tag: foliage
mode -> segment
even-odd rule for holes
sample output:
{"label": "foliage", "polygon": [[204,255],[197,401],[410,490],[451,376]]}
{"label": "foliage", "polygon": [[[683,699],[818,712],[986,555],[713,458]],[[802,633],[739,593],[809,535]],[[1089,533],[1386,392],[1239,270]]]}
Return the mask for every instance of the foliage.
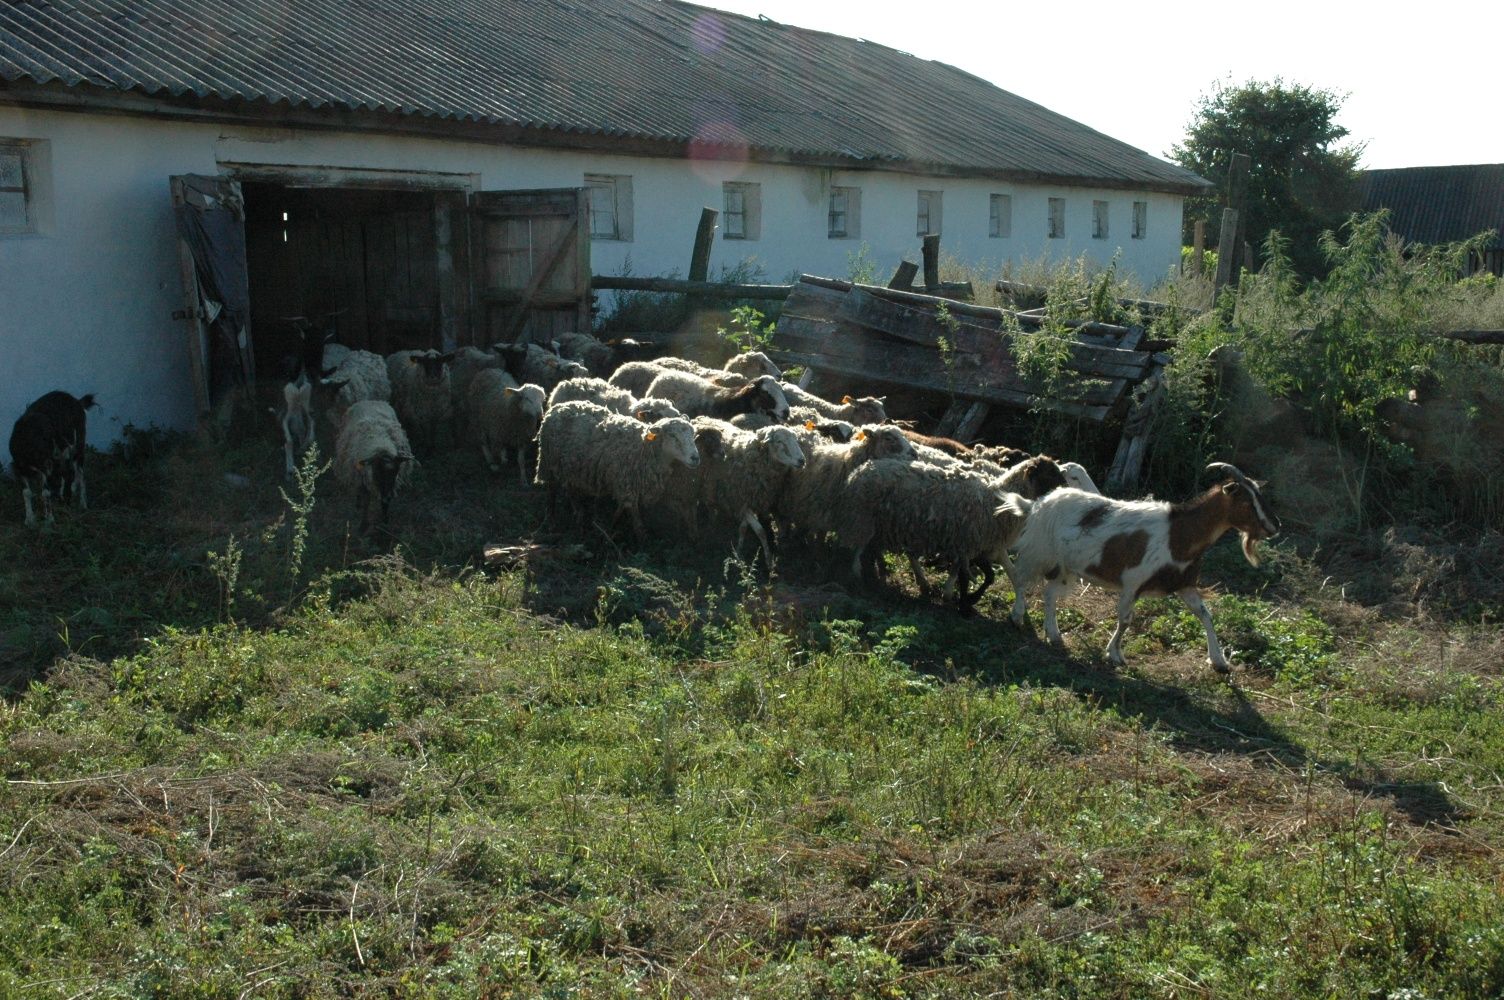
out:
{"label": "foliage", "polygon": [[878,263],[873,255],[869,244],[864,240],[856,249],[847,253],[848,273],[848,280],[854,283],[863,284],[873,284],[877,282],[878,276]]}
{"label": "foliage", "polygon": [[1186,200],[1184,242],[1189,244],[1195,220],[1206,219],[1209,233],[1218,230],[1227,195],[1225,187],[1233,152],[1248,154],[1252,162],[1248,180],[1245,217],[1240,228],[1251,246],[1264,246],[1271,230],[1278,230],[1289,242],[1288,259],[1296,274],[1304,277],[1325,273],[1325,263],[1319,237],[1324,231],[1336,229],[1347,215],[1358,207],[1358,166],[1363,149],[1362,144],[1339,144],[1350,133],[1336,121],[1345,96],[1335,92],[1286,82],[1277,77],[1271,81],[1251,80],[1243,84],[1219,83],[1201,97],[1183,143],[1172,147],[1171,158],[1182,166],[1220,185],[1219,193]]}
{"label": "foliage", "polygon": [[736,352],[765,351],[772,346],[776,329],[776,323],[765,322],[763,312],[755,307],[745,305],[734,307],[731,311],[730,327],[717,327],[716,334],[735,348]]}

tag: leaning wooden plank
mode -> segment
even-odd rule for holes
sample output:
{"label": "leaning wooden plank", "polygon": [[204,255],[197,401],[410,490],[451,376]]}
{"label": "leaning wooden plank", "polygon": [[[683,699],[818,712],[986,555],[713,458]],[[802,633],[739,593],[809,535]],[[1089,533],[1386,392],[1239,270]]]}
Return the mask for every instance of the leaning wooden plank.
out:
{"label": "leaning wooden plank", "polygon": [[508,321],[500,340],[506,342],[514,342],[525,325],[534,300],[544,283],[563,259],[566,252],[574,246],[579,221],[576,217],[562,232],[558,240],[540,259],[534,262],[534,270],[520,299]]}
{"label": "leaning wooden plank", "polygon": [[596,275],[591,278],[591,286],[597,290],[619,290],[667,293],[692,294],[708,297],[760,299],[783,299],[788,297],[793,285],[737,284],[692,281],[666,278]]}

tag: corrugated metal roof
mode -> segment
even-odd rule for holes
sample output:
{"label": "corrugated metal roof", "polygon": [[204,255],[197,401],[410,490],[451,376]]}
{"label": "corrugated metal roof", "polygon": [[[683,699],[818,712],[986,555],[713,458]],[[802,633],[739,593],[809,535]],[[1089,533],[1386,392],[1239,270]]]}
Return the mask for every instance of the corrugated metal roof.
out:
{"label": "corrugated metal roof", "polygon": [[914,168],[929,165],[970,172],[1025,175],[1176,191],[1201,189],[1201,178],[952,67],[864,41],[663,0],[6,0],[0,4],[0,81],[139,92],[146,95],[237,100],[301,108],[390,113],[665,142],[753,148],[774,156],[840,158],[858,165]]}
{"label": "corrugated metal roof", "polygon": [[1462,241],[1487,230],[1504,231],[1504,164],[1403,168],[1365,171],[1363,183],[1363,211],[1372,211],[1387,207],[1391,213],[1391,229],[1408,241],[1429,244]]}

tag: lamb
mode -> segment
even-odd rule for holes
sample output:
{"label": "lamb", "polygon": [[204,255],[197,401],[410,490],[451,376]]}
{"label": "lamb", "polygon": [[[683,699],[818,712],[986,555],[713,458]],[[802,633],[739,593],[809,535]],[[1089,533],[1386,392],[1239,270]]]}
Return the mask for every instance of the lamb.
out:
{"label": "lamb", "polygon": [[455,358],[454,352],[440,353],[434,350],[422,351],[402,350],[389,355],[385,360],[392,389],[391,402],[403,424],[422,445],[425,451],[430,453],[436,448],[439,429],[449,423],[453,405],[449,365]]}
{"label": "lamb", "polygon": [[13,472],[22,483],[26,526],[37,527],[32,501],[34,495],[39,495],[45,525],[53,524],[52,496],[64,499],[71,491],[80,510],[87,510],[87,494],[83,471],[86,443],[87,410],[97,405],[92,393],[76,398],[65,391],[55,390],[40,397],[29,405],[15,424],[9,442]]}
{"label": "lamb", "polygon": [[769,376],[759,376],[746,386],[734,389],[720,386],[687,372],[665,371],[652,381],[643,395],[668,399],[687,415],[705,415],[728,419],[738,414],[761,411],[768,414],[777,422],[786,422],[789,412],[789,406],[777,381]]}
{"label": "lamb", "polygon": [[273,415],[277,417],[284,441],[285,475],[288,480],[294,479],[299,459],[314,445],[315,429],[313,410],[313,385],[308,379],[304,372],[300,371],[295,380],[285,383],[283,387],[283,409],[271,408]]}
{"label": "lamb", "polygon": [[378,523],[371,515],[372,500],[379,500],[381,525],[387,522],[391,501],[401,485],[405,484],[415,463],[407,437],[394,409],[387,401],[363,400],[353,404],[346,413],[337,439],[335,469],[337,479],[357,493],[362,531],[371,531]]}
{"label": "lamb", "polygon": [[1075,580],[1086,580],[1120,593],[1117,626],[1106,649],[1110,664],[1124,665],[1120,644],[1139,596],[1175,593],[1201,622],[1206,633],[1209,664],[1220,673],[1230,669],[1197,585],[1204,552],[1228,530],[1238,530],[1245,559],[1257,566],[1256,542],[1276,535],[1282,526],[1264,502],[1260,486],[1231,464],[1213,463],[1206,468],[1222,474],[1224,479],[1199,496],[1182,503],[1113,500],[1075,489],[1061,489],[1032,504],[1025,529],[1016,546],[1014,623],[1022,627],[1026,620],[1026,594],[1041,578],[1045,578],[1045,629],[1050,642],[1063,645],[1054,610],[1059,592]]}
{"label": "lamb", "polygon": [[673,516],[681,533],[690,537],[698,535],[698,510],[701,492],[700,481],[702,472],[708,468],[710,463],[722,459],[725,454],[724,438],[727,424],[713,417],[693,417],[690,422],[694,430],[696,450],[700,458],[699,466],[693,468],[681,465],[674,466],[670,473],[659,506]]}
{"label": "lamb", "polygon": [[543,415],[545,404],[542,387],[532,384],[520,386],[502,369],[487,369],[478,372],[472,380],[465,402],[468,430],[476,440],[489,467],[496,471],[509,450],[515,451],[519,477],[524,488],[528,483],[526,456],[529,447],[536,437]]}
{"label": "lamb", "polygon": [[723,424],[721,458],[702,467],[699,476],[699,499],[711,509],[729,515],[738,524],[737,549],[749,529],[760,543],[767,567],[771,570],[773,563],[772,550],[760,519],[767,518],[791,474],[804,468],[807,462],[798,437],[788,427],[776,426],[750,432]]}
{"label": "lamb", "polygon": [[[1023,528],[1026,515],[1017,495],[999,488],[985,477],[964,468],[950,468],[892,460],[868,461],[850,474],[845,487],[846,516],[837,529],[842,543],[853,550],[852,572],[860,580],[864,575],[863,557],[875,542],[878,549],[903,551],[915,564],[923,557],[939,558],[954,567],[945,592],[948,598],[968,577],[972,559],[1000,560],[1007,566],[1007,552]],[[962,589],[960,598],[963,608],[976,600]]]}
{"label": "lamb", "polygon": [[[319,379],[320,395],[327,399],[326,412],[336,428],[340,427],[350,407],[363,400],[391,401],[392,388],[385,359],[379,355],[365,350],[349,350],[328,375]],[[325,350],[326,364],[331,349],[336,345],[329,345]]]}
{"label": "lamb", "polygon": [[845,421],[855,424],[880,424],[888,422],[883,397],[868,397],[854,398],[848,395],[844,396],[840,404],[832,403],[789,382],[780,383],[791,407],[804,407],[815,411],[825,418]]}
{"label": "lamb", "polygon": [[590,377],[591,373],[585,365],[558,356],[534,344],[526,344],[520,358],[516,357],[515,348],[509,352],[513,360],[509,360],[508,370],[519,382],[537,384],[549,393],[562,381],[572,378]]}
{"label": "lamb", "polygon": [[644,538],[641,509],[659,500],[675,463],[694,468],[701,462],[695,446],[694,427],[682,416],[645,424],[592,403],[576,401],[561,404],[546,413],[538,435],[539,455],[536,482],[548,488],[551,509],[556,507],[559,494],[569,494],[572,500],[581,497],[608,497],[629,514],[638,539]]}

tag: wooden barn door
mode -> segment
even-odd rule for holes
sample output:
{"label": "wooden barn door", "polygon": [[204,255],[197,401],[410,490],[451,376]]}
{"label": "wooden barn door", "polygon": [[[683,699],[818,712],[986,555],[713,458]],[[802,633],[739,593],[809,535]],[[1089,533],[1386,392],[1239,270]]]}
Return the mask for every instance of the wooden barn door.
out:
{"label": "wooden barn door", "polygon": [[544,344],[563,332],[590,332],[590,249],[587,188],[479,192],[472,199],[475,254],[475,293],[478,309],[477,340],[484,344],[524,340]]}
{"label": "wooden barn door", "polygon": [[216,411],[223,422],[240,389],[250,384],[255,376],[251,335],[246,252],[244,200],[239,182],[216,176],[184,175],[169,178],[187,307],[173,315],[186,320],[189,328],[189,350],[196,401],[196,412],[200,420]]}

